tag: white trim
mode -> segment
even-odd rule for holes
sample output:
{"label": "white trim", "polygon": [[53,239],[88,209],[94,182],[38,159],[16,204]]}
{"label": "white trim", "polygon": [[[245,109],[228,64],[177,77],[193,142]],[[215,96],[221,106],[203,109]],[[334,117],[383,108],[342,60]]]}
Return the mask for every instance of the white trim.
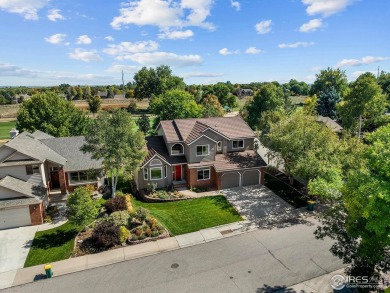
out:
{"label": "white trim", "polygon": [[153,155],[151,159],[149,159],[146,163],[141,166],[142,169],[145,165],[146,165],[152,160],[153,160],[155,156],[157,156],[163,161],[169,165],[171,165],[170,163],[165,160],[162,156],[157,153],[154,155]]}
{"label": "white trim", "polygon": [[222,174],[221,179],[221,186],[223,189],[222,184],[222,180],[223,176],[227,174],[238,173],[239,175],[239,187],[243,186],[242,185],[242,181],[241,176],[242,176],[240,172],[236,171],[237,172],[227,172]]}
{"label": "white trim", "polygon": [[[211,178],[211,172],[210,167],[199,167],[201,168],[197,168],[197,181],[201,181],[210,180]],[[208,169],[209,173],[209,178],[205,179],[199,179],[198,177],[198,173],[201,169],[202,170],[203,168],[203,170]]]}
{"label": "white trim", "polygon": [[[153,159],[152,161],[151,159],[149,166],[161,166],[162,164],[161,160],[157,159]],[[154,164],[153,163],[154,161],[158,161],[158,163]]]}
{"label": "white trim", "polygon": [[205,136],[204,134],[200,136],[196,139],[190,143],[186,145],[191,145],[192,144],[198,140],[203,137],[205,137],[214,142],[214,143],[218,142],[216,141],[215,140],[211,138],[206,135]]}
{"label": "white trim", "polygon": [[[236,139],[232,140],[232,149],[241,149],[245,148],[245,139]],[[243,141],[243,146],[242,147],[238,147],[234,148],[233,145],[234,141]]]}
{"label": "white trim", "polygon": [[[173,143],[171,147],[171,151],[170,155],[173,156],[179,156],[184,155],[184,145],[183,147],[182,143],[174,143],[174,145]],[[177,145],[181,145],[182,149],[183,152],[178,154],[173,154],[172,151],[173,146],[174,146]]]}
{"label": "white trim", "polygon": [[[202,157],[210,155],[210,145],[208,144],[206,145],[196,145],[196,150],[195,148],[196,154],[197,157]],[[206,154],[198,155],[197,149],[198,147],[202,147],[202,154],[203,152],[203,147],[206,146],[208,147],[208,153]]]}
{"label": "white trim", "polygon": [[[154,181],[161,180],[165,177],[162,176],[164,175],[162,170],[162,166],[158,167],[149,167],[149,175],[150,181]],[[152,176],[152,169],[160,169],[161,173],[161,177],[159,178],[157,178],[153,179]]]}

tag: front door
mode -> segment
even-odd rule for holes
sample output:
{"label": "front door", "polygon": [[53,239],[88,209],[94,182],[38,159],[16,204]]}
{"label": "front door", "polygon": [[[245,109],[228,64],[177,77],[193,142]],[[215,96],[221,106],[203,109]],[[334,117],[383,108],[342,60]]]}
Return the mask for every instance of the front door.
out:
{"label": "front door", "polygon": [[58,170],[56,171],[52,171],[50,172],[51,184],[51,189],[55,189],[60,188],[59,175]]}
{"label": "front door", "polygon": [[180,165],[176,165],[175,167],[174,165],[173,177],[173,181],[179,181],[183,178],[181,176],[182,170],[182,166]]}

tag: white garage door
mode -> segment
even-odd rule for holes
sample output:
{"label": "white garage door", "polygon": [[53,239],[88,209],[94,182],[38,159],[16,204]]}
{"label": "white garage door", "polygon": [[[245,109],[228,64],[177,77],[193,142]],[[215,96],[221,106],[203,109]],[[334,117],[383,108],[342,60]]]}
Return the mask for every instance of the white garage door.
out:
{"label": "white garage door", "polygon": [[0,230],[5,229],[31,225],[31,220],[29,211],[29,207],[23,206],[25,207],[20,207],[8,209],[0,209]]}
{"label": "white garage door", "polygon": [[257,170],[251,170],[249,171],[244,171],[243,176],[243,184],[241,185],[245,186],[252,185],[256,185],[260,184],[260,172]]}

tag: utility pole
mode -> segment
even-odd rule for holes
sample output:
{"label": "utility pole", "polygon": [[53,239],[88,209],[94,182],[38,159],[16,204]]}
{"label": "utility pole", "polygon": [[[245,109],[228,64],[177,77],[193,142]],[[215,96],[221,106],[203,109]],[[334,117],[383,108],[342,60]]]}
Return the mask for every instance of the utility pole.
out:
{"label": "utility pole", "polygon": [[123,95],[123,99],[125,99],[125,92],[124,81],[124,77],[123,68],[122,71],[122,85]]}
{"label": "utility pole", "polygon": [[380,73],[380,67],[378,66],[377,77],[378,80]]}
{"label": "utility pole", "polygon": [[358,136],[359,140],[361,135],[362,120],[362,115],[359,115],[359,123]]}

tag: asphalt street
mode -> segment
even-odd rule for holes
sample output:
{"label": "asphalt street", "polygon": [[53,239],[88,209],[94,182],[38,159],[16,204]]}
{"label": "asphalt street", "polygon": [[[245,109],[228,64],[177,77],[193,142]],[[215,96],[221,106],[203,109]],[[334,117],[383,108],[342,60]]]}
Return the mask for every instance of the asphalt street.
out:
{"label": "asphalt street", "polygon": [[[334,271],[343,267],[342,262],[330,254],[329,249],[332,242],[328,240],[316,240],[313,234],[317,223],[310,222],[280,229],[259,230],[203,244],[168,252],[66,275],[47,280],[43,280],[17,287],[9,288],[5,292],[141,292],[271,292],[281,288],[290,286]],[[55,275],[55,266],[53,270]]]}

